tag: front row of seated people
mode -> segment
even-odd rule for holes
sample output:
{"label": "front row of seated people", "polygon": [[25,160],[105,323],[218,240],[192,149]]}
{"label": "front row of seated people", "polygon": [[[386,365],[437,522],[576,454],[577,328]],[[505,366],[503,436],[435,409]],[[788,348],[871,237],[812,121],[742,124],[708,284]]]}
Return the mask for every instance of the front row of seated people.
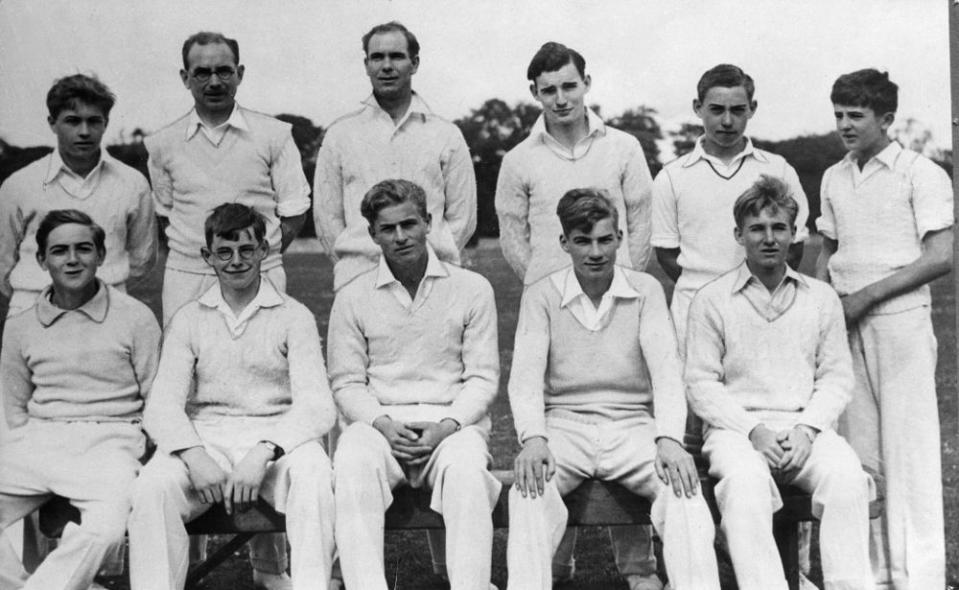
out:
{"label": "front row of seated people", "polygon": [[[406,180],[387,180],[376,184],[363,198],[362,211],[383,254],[378,265],[338,293],[331,311],[327,378],[314,318],[307,309],[260,276],[260,265],[268,252],[262,215],[240,204],[222,204],[206,219],[203,258],[217,274],[217,285],[175,313],[158,364],[159,330],[149,309],[95,278],[104,254],[103,232],[82,212],[54,210],[40,224],[37,259],[53,280],[31,308],[7,321],[0,361],[9,431],[0,456],[0,528],[22,518],[54,493],[67,497],[81,511],[81,524],[66,527],[61,544],[29,578],[0,538],[0,580],[4,588],[87,590],[105,553],[129,532],[132,589],[183,588],[188,561],[185,523],[221,501],[228,513],[243,510],[261,498],[286,515],[291,552],[291,579],[296,590],[329,588],[336,539],[345,585],[352,590],[387,589],[383,566],[384,515],[397,485],[426,486],[447,528],[447,560],[451,589],[489,589],[493,511],[501,486],[489,472],[490,405],[496,395],[499,373],[494,295],[490,284],[476,273],[440,262],[426,241],[431,225],[422,188]],[[781,181],[764,176],[735,202],[736,236],[746,251],[746,262],[704,287],[691,305],[685,378],[662,287],[650,275],[615,265],[621,239],[616,209],[600,190],[574,189],[560,199],[561,243],[573,264],[532,284],[523,296],[508,390],[521,450],[515,461],[507,555],[511,590],[550,589],[550,558],[566,527],[567,513],[561,498],[588,477],[614,481],[652,501],[652,521],[663,539],[666,569],[674,590],[719,589],[711,516],[701,493],[696,466],[682,445],[687,400],[708,425],[704,446],[739,587],[748,590],[787,588],[772,536],[771,514],[782,505],[775,483],[792,483],[810,491],[820,520],[823,573],[828,588],[872,588],[868,549],[869,482],[855,454],[832,427],[850,397],[852,373],[840,301],[826,284],[794,272],[785,264],[798,208]],[[346,425],[331,464],[318,440],[334,425],[337,408]],[[158,448],[141,470],[144,439],[138,424],[144,399],[143,426]]]}

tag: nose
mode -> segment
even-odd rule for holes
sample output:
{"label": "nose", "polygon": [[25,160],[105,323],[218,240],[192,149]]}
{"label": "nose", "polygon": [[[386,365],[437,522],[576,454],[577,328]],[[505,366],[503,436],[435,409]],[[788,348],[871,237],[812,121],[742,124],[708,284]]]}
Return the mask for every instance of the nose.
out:
{"label": "nose", "polygon": [[771,228],[765,231],[764,236],[764,242],[768,244],[775,242],[775,234]]}
{"label": "nose", "polygon": [[567,102],[567,97],[564,91],[558,89],[556,97],[556,101],[557,105],[565,105]]}
{"label": "nose", "polygon": [[851,121],[848,117],[844,115],[840,115],[837,119],[837,126],[841,129],[849,129],[851,125],[850,126]]}
{"label": "nose", "polygon": [[393,67],[392,61],[389,57],[385,57],[381,63],[381,69],[388,71],[392,71]]}
{"label": "nose", "polygon": [[725,127],[730,127],[733,121],[731,113],[727,112],[724,112],[721,118],[721,124]]}
{"label": "nose", "polygon": [[594,259],[602,257],[602,252],[598,243],[591,243],[589,250],[589,257]]}
{"label": "nose", "polygon": [[395,234],[395,241],[399,243],[404,243],[407,239],[405,231],[401,228],[397,228]]}
{"label": "nose", "polygon": [[78,135],[85,137],[90,135],[90,125],[87,121],[83,121],[79,124],[78,131]]}
{"label": "nose", "polygon": [[67,252],[67,264],[75,264],[79,262],[79,258],[77,250],[74,248],[69,248]]}

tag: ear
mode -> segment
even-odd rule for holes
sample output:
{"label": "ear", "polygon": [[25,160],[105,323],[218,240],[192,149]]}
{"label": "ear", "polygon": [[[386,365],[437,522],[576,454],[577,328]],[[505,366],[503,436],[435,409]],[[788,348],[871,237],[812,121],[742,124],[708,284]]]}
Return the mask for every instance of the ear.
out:
{"label": "ear", "polygon": [[697,116],[701,118],[700,111],[702,107],[702,103],[698,98],[694,98],[692,102],[692,107],[694,112]]}
{"label": "ear", "polygon": [[45,258],[45,254],[39,251],[36,254],[36,259],[40,267],[43,271],[48,272],[49,270]]}
{"label": "ear", "polygon": [[260,241],[260,242],[257,248],[257,258],[261,261],[266,258],[269,253],[270,245],[268,240],[265,238]]}
{"label": "ear", "polygon": [[560,245],[564,252],[569,253],[569,245],[567,237],[565,234],[560,234],[559,239]]}
{"label": "ear", "polygon": [[237,66],[237,75],[238,85],[241,81],[242,82],[245,71],[245,66],[241,64]]}
{"label": "ear", "polygon": [[883,131],[887,132],[894,122],[895,118],[895,112],[888,112],[884,114],[879,118],[880,126]]}
{"label": "ear", "polygon": [[744,246],[744,240],[742,231],[740,227],[735,227],[733,230],[735,240],[740,246]]}
{"label": "ear", "polygon": [[180,69],[179,72],[181,80],[184,86],[188,89],[189,89],[189,73],[184,69]]}
{"label": "ear", "polygon": [[416,57],[411,58],[411,64],[412,66],[411,71],[411,75],[416,73],[418,71],[418,67],[420,63],[420,58],[418,54]]}
{"label": "ear", "polygon": [[587,73],[583,78],[583,80],[586,93],[590,90],[591,86],[591,76]]}
{"label": "ear", "polygon": [[48,125],[50,126],[51,130],[51,131],[55,131],[53,127],[56,123],[57,119],[55,118],[52,115],[47,117]]}
{"label": "ear", "polygon": [[428,212],[425,219],[427,227],[427,234],[432,228],[432,215]]}
{"label": "ear", "polygon": [[374,225],[375,224],[372,224],[368,223],[367,227],[369,235],[375,240],[376,231]]}
{"label": "ear", "polygon": [[535,81],[529,85],[529,90],[531,95],[534,100],[539,101],[540,101],[540,97],[538,96],[537,89]]}
{"label": "ear", "polygon": [[750,111],[748,115],[747,114],[747,119],[751,118],[755,113],[758,107],[758,101],[754,100],[750,102]]}
{"label": "ear", "polygon": [[214,266],[213,255],[209,248],[205,247],[201,247],[201,256],[207,265],[212,267]]}

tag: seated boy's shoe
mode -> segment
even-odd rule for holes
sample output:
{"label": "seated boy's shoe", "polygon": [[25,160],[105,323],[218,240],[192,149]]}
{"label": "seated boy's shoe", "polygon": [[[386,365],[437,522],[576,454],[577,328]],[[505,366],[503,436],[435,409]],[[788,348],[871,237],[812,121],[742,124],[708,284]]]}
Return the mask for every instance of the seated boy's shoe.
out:
{"label": "seated boy's shoe", "polygon": [[626,576],[626,580],[629,590],[663,590],[664,587],[662,582],[656,574],[652,574],[647,576],[637,575],[632,575]]}
{"label": "seated boy's shoe", "polygon": [[257,570],[253,570],[253,577],[254,587],[258,590],[293,590],[292,580],[289,575],[285,573],[279,574],[268,573]]}

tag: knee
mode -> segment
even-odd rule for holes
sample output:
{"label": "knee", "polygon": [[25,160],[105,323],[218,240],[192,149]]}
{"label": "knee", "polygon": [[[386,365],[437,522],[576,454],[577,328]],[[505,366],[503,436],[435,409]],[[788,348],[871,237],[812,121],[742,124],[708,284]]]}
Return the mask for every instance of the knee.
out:
{"label": "knee", "polygon": [[117,507],[109,511],[104,511],[95,515],[89,515],[89,519],[80,525],[80,530],[87,535],[91,542],[96,545],[107,548],[120,545],[124,540],[129,509],[128,504],[121,507]]}
{"label": "knee", "polygon": [[333,476],[337,484],[359,480],[367,480],[375,475],[379,467],[383,464],[382,452],[389,452],[387,447],[384,451],[383,446],[385,440],[380,433],[366,424],[355,423],[349,427],[339,439],[333,461]]}
{"label": "knee", "polygon": [[770,474],[768,468],[761,458],[757,457],[758,460],[745,460],[735,468],[721,475],[715,489],[717,498],[721,506],[731,505],[736,506],[748,506],[764,501],[771,501],[770,495]]}
{"label": "knee", "polygon": [[307,444],[298,448],[288,457],[290,478],[294,480],[301,480],[330,481],[332,477],[332,466],[329,458],[318,443]]}

